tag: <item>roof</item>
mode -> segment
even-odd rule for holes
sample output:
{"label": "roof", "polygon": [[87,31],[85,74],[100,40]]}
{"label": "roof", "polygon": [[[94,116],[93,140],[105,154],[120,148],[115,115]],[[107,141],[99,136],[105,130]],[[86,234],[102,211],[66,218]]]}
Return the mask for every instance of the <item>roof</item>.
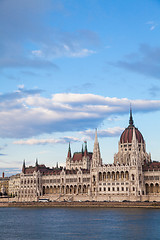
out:
{"label": "roof", "polygon": [[27,168],[25,168],[25,174],[33,174],[34,171],[38,172],[36,171],[38,171],[44,175],[51,175],[49,174],[53,175],[57,175],[61,173],[59,172],[61,172],[63,168],[62,167],[58,168],[51,168],[47,167],[44,165],[38,165],[34,167],[30,166]]}
{"label": "roof", "polygon": [[147,163],[145,163],[142,167],[144,172],[145,171],[154,171],[152,170],[156,171],[160,171],[160,162],[154,161],[153,162]]}
{"label": "roof", "polygon": [[[25,174],[33,174],[34,171],[40,171],[40,173],[42,173],[44,175],[60,175],[60,172],[61,174],[63,168],[62,167],[58,168],[51,168],[47,167],[44,165],[39,165],[35,167],[33,167],[31,166],[27,168],[25,168]],[[73,169],[69,170],[64,168],[64,170],[66,174],[66,175],[73,174],[78,174],[76,173],[80,170],[76,169]],[[82,173],[90,173],[90,171],[86,169],[81,169]]]}
{"label": "roof", "polygon": [[[84,153],[80,152],[75,152],[73,155],[73,156],[72,160],[75,161],[81,161],[84,155]],[[89,159],[92,159],[92,154],[94,153],[90,152],[87,152],[87,157],[88,155]]]}
{"label": "roof", "polygon": [[132,115],[132,110],[130,106],[130,113],[129,122],[129,126],[125,129],[121,135],[120,140],[121,145],[123,143],[132,143],[133,131],[134,128],[135,130],[136,139],[138,140],[138,143],[142,143],[140,142],[144,143],[144,139],[141,133],[134,125],[134,123]]}
{"label": "roof", "polygon": [[142,143],[140,142],[144,143],[144,139],[141,133],[138,129],[139,128],[134,127],[134,125],[129,125],[123,132],[121,135],[120,139],[120,143],[125,143],[129,142],[127,143],[132,143],[133,132],[133,128],[135,128],[136,139],[138,140],[138,143]]}

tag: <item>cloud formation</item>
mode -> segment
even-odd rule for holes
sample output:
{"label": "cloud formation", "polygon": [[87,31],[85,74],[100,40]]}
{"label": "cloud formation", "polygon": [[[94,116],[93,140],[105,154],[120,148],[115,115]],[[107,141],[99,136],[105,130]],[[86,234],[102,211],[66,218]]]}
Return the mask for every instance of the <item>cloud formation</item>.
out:
{"label": "cloud formation", "polygon": [[[77,134],[82,136],[78,137],[80,138],[68,136],[62,137],[58,139],[35,139],[35,138],[24,140],[18,140],[13,142],[13,144],[24,145],[38,145],[55,144],[59,143],[61,144],[65,144],[71,142],[82,142],[88,140],[94,139],[95,135],[95,130],[94,130],[88,129],[90,130],[82,131],[78,132]],[[108,137],[112,137],[119,136],[122,132],[125,129],[118,127],[113,127],[115,128],[110,128],[102,130],[98,130],[98,137],[101,138]]]}
{"label": "cloud formation", "polygon": [[[125,128],[118,127],[115,127],[106,129],[100,130],[98,130],[98,138],[111,137],[115,137],[120,136],[120,135],[124,129]],[[94,139],[95,133],[95,131],[93,130],[87,130],[82,132],[81,133],[81,134],[85,134],[84,135],[89,137],[93,139]]]}
{"label": "cloud formation", "polygon": [[52,144],[56,144],[58,143],[63,144],[71,142],[77,142],[82,141],[78,138],[72,137],[67,136],[62,138],[56,139],[36,139],[20,140],[12,142],[15,144],[24,145],[41,145]]}
{"label": "cloud formation", "polygon": [[137,53],[132,53],[126,56],[125,55],[125,60],[121,60],[115,63],[109,63],[113,66],[123,68],[130,71],[142,74],[146,76],[152,77],[158,79],[160,79],[160,48],[158,47],[152,47],[148,45],[144,44],[141,44]]}
{"label": "cloud formation", "polygon": [[[0,1],[0,22],[3,23],[0,27],[0,53],[1,57],[0,62],[0,68],[27,68],[51,69],[55,70],[59,67],[54,63],[54,59],[58,57],[85,57],[95,53],[95,51],[89,48],[96,46],[99,40],[97,34],[92,31],[86,30],[77,30],[74,32],[66,32],[62,30],[60,31],[58,27],[54,23],[54,13],[62,15],[64,14],[64,7],[60,1],[44,0],[22,0],[7,0],[3,1]],[[52,16],[49,22],[48,16]]]}
{"label": "cloud formation", "polygon": [[134,112],[151,112],[160,110],[160,100],[140,100],[138,99],[132,100],[125,98],[120,99],[91,94],[83,94],[63,93],[55,94],[48,98],[41,95],[42,90],[28,90],[24,88],[20,88],[13,93],[1,94],[0,97],[0,116],[1,114],[0,123],[0,136],[4,138],[26,138],[40,135],[46,133],[50,134],[54,132],[79,131],[96,128],[106,119],[116,115],[128,114],[130,102],[131,102]]}
{"label": "cloud formation", "polygon": [[21,169],[22,168],[0,168],[0,175],[1,177],[4,171],[4,176],[6,177],[17,174],[18,173],[20,173]]}
{"label": "cloud formation", "polygon": [[149,21],[145,24],[149,25],[150,29],[150,31],[152,31],[156,28],[158,24],[157,24],[153,21]]}

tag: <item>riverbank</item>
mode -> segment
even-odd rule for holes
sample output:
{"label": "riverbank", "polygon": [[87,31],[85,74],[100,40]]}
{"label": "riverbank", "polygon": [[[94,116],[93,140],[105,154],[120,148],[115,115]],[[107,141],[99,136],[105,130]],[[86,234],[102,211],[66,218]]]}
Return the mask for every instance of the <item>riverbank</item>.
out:
{"label": "riverbank", "polygon": [[45,203],[39,202],[22,202],[24,203],[18,202],[13,202],[15,203],[7,202],[1,202],[0,205],[0,207],[9,207],[28,208],[70,208],[155,208],[160,209],[160,202],[43,202]]}

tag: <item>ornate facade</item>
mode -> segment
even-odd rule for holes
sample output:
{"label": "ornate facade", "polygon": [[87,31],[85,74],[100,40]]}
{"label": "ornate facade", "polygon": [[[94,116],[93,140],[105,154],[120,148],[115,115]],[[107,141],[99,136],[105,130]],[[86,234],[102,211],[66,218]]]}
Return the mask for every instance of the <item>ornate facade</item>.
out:
{"label": "ornate facade", "polygon": [[85,145],[85,149],[72,155],[70,144],[69,147],[66,162],[66,167],[47,168],[45,165],[39,165],[37,160],[34,167],[25,167],[25,161],[19,179],[19,189],[17,192],[16,201],[38,201],[39,199],[46,198],[52,201],[86,201],[84,200],[95,201],[160,201],[160,163],[151,160],[151,154],[146,153],[146,145],[143,136],[140,132],[134,125],[132,114],[132,110],[130,113],[129,126],[125,129],[121,135],[118,147],[118,152],[114,156],[114,164],[103,164],[96,129],[93,152],[88,152],[86,142]]}

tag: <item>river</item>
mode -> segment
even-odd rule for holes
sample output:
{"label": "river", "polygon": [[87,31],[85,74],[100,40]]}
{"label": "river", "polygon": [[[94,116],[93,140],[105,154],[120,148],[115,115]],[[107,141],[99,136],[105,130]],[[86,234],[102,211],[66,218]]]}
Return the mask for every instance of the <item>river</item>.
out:
{"label": "river", "polygon": [[0,208],[0,240],[66,240],[86,240],[90,239],[97,240],[103,240],[101,239],[112,240],[159,240],[160,238],[160,209],[145,209],[127,208],[123,209],[117,208],[113,209],[105,208],[104,209],[94,208],[89,209],[83,208],[11,208]]}

